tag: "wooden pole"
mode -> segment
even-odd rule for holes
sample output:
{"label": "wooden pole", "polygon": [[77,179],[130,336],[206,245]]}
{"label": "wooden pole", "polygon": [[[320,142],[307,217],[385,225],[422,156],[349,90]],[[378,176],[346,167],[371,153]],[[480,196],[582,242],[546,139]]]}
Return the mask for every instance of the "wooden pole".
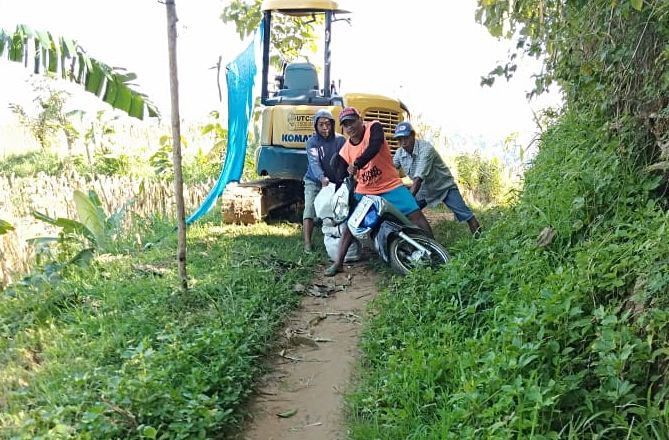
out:
{"label": "wooden pole", "polygon": [[177,38],[176,29],[177,17],[176,13],[175,0],[166,0],[167,24],[169,56],[171,107],[171,116],[173,151],[174,177],[174,182],[177,213],[178,248],[177,255],[178,271],[182,288],[185,292],[188,288],[186,265],[186,231],[182,168],[180,136],[180,123],[178,89],[177,58],[177,53],[176,42]]}

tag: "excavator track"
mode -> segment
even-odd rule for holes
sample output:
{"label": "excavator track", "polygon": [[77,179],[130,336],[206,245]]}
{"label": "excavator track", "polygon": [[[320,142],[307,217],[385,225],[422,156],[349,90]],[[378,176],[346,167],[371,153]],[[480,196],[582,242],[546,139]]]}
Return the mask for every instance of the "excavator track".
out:
{"label": "excavator track", "polygon": [[298,180],[274,178],[268,178],[248,182],[228,184],[220,199],[224,223],[247,224],[254,224],[264,221],[271,212],[303,201],[304,195],[303,182]]}

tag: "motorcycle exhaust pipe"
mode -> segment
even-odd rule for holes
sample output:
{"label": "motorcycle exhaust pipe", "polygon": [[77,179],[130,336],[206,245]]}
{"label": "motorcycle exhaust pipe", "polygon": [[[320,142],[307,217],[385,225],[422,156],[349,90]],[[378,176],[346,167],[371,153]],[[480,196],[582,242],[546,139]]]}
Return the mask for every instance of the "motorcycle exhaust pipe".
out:
{"label": "motorcycle exhaust pipe", "polygon": [[430,251],[426,248],[418,243],[406,234],[401,231],[397,234],[403,239],[422,252],[425,253],[430,256],[432,255]]}

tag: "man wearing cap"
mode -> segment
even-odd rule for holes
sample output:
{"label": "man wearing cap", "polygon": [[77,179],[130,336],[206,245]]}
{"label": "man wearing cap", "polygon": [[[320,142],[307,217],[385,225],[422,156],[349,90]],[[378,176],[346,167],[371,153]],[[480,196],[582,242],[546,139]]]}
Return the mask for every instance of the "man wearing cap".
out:
{"label": "man wearing cap", "polygon": [[396,127],[394,136],[399,142],[399,146],[393,158],[394,167],[402,170],[413,182],[410,191],[418,201],[419,206],[435,206],[442,202],[454,213],[457,220],[461,222],[467,222],[471,232],[476,238],[480,234],[481,228],[477,219],[471,210],[465,203],[458,189],[452,174],[440,156],[429,142],[416,138],[416,134],[410,122],[406,121],[399,123]]}
{"label": "man wearing cap", "polygon": [[[348,107],[342,110],[339,116],[340,122],[348,139],[338,154],[348,163],[348,171],[356,180],[355,194],[357,198],[368,194],[380,196],[395,206],[415,224],[425,230],[431,236],[433,235],[430,225],[409,191],[402,183],[397,170],[393,164],[392,155],[385,138],[382,125],[379,121],[364,122],[356,108]],[[325,276],[333,276],[342,269],[345,256],[352,241],[352,235],[349,229],[345,228],[340,243],[337,256],[333,264],[325,272]]]}
{"label": "man wearing cap", "polygon": [[331,164],[331,159],[337,155],[345,142],[345,137],[335,132],[335,120],[332,114],[326,109],[321,109],[313,116],[315,132],[307,141],[306,146],[308,165],[304,179],[304,187],[305,205],[303,213],[303,235],[305,252],[312,252],[312,236],[316,214],[313,202],[323,186],[325,187],[331,182],[338,184],[342,182],[346,174],[345,166],[339,167],[337,162]]}

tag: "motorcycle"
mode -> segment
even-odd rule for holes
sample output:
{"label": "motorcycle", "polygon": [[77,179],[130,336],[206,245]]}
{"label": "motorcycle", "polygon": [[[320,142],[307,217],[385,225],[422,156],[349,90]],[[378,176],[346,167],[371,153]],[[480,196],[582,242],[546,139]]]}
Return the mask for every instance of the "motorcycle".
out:
{"label": "motorcycle", "polygon": [[405,275],[415,268],[433,268],[448,262],[449,255],[446,249],[432,238],[428,237],[425,231],[415,225],[392,204],[379,196],[371,195],[364,195],[357,203],[348,220],[348,226],[353,236],[362,242],[371,245],[387,265],[388,263],[397,274]]}

